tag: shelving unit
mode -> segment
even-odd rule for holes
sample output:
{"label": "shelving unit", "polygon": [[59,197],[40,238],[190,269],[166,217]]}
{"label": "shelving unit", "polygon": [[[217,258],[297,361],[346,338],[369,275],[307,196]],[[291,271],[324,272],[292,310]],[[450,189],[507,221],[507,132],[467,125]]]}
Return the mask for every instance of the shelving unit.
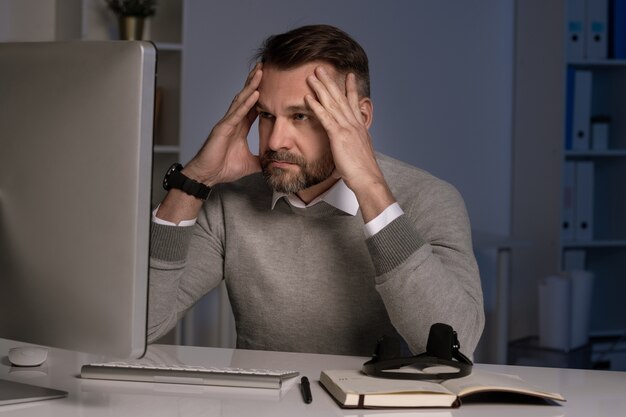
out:
{"label": "shelving unit", "polygon": [[[571,149],[566,138],[562,158],[563,167],[567,162],[593,162],[593,181],[592,210],[593,232],[590,238],[582,239],[566,239],[562,236],[560,241],[561,269],[567,269],[565,251],[575,251],[583,257],[585,269],[593,271],[595,276],[590,323],[590,336],[614,336],[623,334],[626,330],[626,304],[623,300],[623,295],[626,291],[626,100],[626,60],[614,60],[610,58],[605,59],[579,60],[566,61],[564,68],[565,74],[575,71],[587,71],[591,73],[590,117],[602,116],[609,120],[609,132],[607,149]],[[571,108],[574,95],[572,91],[573,83],[568,83],[568,93],[565,105]],[[564,130],[573,135],[572,126],[566,126]],[[574,123],[571,118],[566,118],[566,123]],[[593,137],[589,138],[593,142]]]}
{"label": "shelving unit", "polygon": [[[161,182],[166,169],[180,158],[180,136],[181,78],[184,47],[183,30],[184,0],[158,0],[156,14],[147,20],[143,39],[154,42],[158,52],[157,75],[157,99],[155,117],[152,200],[153,207],[157,205],[165,195]],[[106,40],[118,38],[117,20],[103,0],[80,0],[81,12],[76,32],[80,34],[80,40]],[[69,5],[66,13],[69,15]]]}

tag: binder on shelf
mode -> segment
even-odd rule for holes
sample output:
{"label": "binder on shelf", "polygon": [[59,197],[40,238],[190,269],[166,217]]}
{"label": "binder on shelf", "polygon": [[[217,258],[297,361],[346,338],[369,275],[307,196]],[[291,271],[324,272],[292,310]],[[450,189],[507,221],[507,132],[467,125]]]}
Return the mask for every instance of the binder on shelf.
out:
{"label": "binder on shelf", "polygon": [[610,126],[611,119],[607,116],[595,116],[591,118],[591,149],[595,151],[604,151],[608,150],[609,146]]}
{"label": "binder on shelf", "polygon": [[579,61],[584,59],[585,53],[585,0],[567,0],[567,58],[571,61]]}
{"label": "binder on shelf", "polygon": [[565,241],[572,241],[574,238],[574,229],[576,225],[575,216],[575,162],[571,161],[566,161],[564,164],[562,198],[562,210],[561,239]]}
{"label": "binder on shelf", "polygon": [[565,150],[572,150],[573,124],[573,114],[574,92],[574,87],[575,69],[568,65],[566,73],[566,92],[565,115]]}
{"label": "binder on shelf", "polygon": [[608,58],[608,0],[586,0],[586,20],[585,55],[588,60],[600,60]]}
{"label": "binder on shelf", "polygon": [[572,114],[572,127],[570,134],[572,135],[569,141],[573,150],[589,150],[590,146],[590,128],[591,110],[592,88],[592,72],[585,70],[574,71]]}
{"label": "binder on shelf", "polygon": [[593,221],[594,201],[594,163],[590,161],[575,162],[576,166],[575,179],[575,212],[576,226],[574,229],[574,237],[576,241],[587,240],[592,240],[594,227]]}
{"label": "binder on shelf", "polygon": [[610,56],[615,59],[626,59],[626,0],[611,0],[610,15],[610,35],[609,39],[610,43]]}

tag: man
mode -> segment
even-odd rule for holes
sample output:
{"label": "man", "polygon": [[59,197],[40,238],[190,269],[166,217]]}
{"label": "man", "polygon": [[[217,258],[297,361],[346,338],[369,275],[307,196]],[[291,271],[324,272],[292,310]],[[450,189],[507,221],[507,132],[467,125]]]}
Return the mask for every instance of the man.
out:
{"label": "man", "polygon": [[[368,131],[373,119],[373,106],[369,94],[368,58],[362,48],[344,32],[331,26],[319,25],[300,28],[268,38],[258,54],[258,63],[249,75],[242,90],[235,97],[223,119],[216,124],[199,153],[183,168],[172,169],[165,178],[168,194],[156,212],[152,235],[149,340],[154,340],[172,327],[191,305],[225,279],[236,323],[238,348],[362,355],[371,355],[379,336],[399,332],[414,353],[424,352],[430,326],[437,321],[449,324],[458,332],[463,352],[472,355],[482,331],[484,320],[479,274],[472,250],[469,223],[463,201],[453,187],[423,171],[374,152]],[[259,120],[259,157],[251,154],[246,137],[257,116]]]}

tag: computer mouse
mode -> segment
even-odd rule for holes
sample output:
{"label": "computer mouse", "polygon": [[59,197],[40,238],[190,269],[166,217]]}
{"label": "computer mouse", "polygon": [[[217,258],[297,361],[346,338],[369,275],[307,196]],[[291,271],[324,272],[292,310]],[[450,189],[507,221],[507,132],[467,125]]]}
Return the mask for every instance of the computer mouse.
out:
{"label": "computer mouse", "polygon": [[48,349],[42,347],[28,346],[12,348],[9,351],[8,358],[12,365],[16,366],[29,367],[39,366],[45,362],[48,354]]}

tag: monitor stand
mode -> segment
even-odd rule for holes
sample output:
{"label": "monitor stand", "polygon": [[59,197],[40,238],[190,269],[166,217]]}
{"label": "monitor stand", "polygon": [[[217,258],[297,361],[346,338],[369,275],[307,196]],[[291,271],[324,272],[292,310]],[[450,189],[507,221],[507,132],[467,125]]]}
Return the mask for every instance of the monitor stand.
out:
{"label": "monitor stand", "polygon": [[14,404],[58,398],[66,397],[68,393],[64,391],[21,383],[0,379],[0,406]]}

